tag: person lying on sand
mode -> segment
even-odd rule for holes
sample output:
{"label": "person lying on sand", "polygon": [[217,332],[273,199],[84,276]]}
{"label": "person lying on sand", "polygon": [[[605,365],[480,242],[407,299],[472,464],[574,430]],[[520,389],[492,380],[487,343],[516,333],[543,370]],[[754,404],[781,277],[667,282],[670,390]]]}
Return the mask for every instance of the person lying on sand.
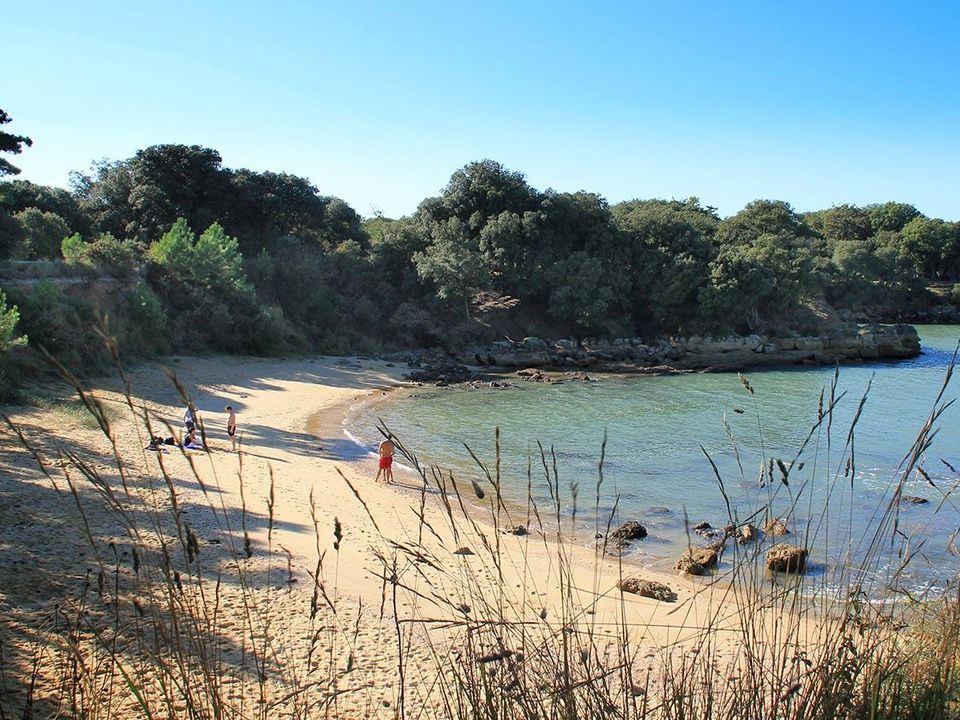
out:
{"label": "person lying on sand", "polygon": [[393,458],[395,451],[395,447],[391,440],[386,439],[378,446],[379,461],[377,474],[375,478],[375,482],[379,480],[382,473],[386,483],[391,483],[393,479],[392,466]]}
{"label": "person lying on sand", "polygon": [[153,436],[150,442],[146,448],[148,450],[164,452],[163,445],[176,445],[176,440],[172,437],[164,438],[161,436]]}

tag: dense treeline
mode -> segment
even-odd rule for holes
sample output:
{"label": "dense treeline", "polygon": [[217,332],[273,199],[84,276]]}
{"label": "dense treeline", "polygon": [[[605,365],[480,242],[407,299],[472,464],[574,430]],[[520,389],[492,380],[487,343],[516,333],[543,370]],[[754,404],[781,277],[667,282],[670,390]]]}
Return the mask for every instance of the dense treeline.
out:
{"label": "dense treeline", "polygon": [[[47,261],[48,277],[37,282],[6,283],[0,330],[6,349],[19,334],[80,366],[102,359],[102,344],[92,325],[104,315],[127,355],[214,350],[257,353],[366,351],[482,340],[506,332],[555,336],[671,334],[809,330],[832,308],[862,306],[913,312],[935,302],[931,282],[949,289],[960,277],[960,223],[927,218],[911,205],[890,202],[862,207],[844,205],[801,215],[783,201],[757,200],[725,220],[698,200],[632,200],[611,206],[596,193],[532,189],[522,174],[487,159],[458,169],[440,195],[426,199],[409,217],[363,219],[341,199],[322,195],[306,180],[289,174],[225,169],[216,150],[196,146],[166,145],[145,148],[130,159],[96,165],[89,174],[73,174],[71,191],[14,179],[0,182],[0,258]],[[78,275],[88,278],[79,294],[68,281]]]}

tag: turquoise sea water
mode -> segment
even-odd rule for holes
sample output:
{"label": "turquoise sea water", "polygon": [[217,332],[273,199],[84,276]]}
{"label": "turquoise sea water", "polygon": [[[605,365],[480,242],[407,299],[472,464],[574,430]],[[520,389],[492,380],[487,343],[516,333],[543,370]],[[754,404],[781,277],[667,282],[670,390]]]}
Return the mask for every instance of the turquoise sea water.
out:
{"label": "turquoise sea water", "polygon": [[[960,326],[921,326],[922,356],[908,361],[841,366],[835,394],[847,393],[837,403],[829,432],[825,421],[810,441],[784,485],[778,468],[762,487],[760,465],[778,457],[789,466],[816,422],[821,389],[827,405],[834,368],[799,368],[747,372],[754,394],[748,393],[735,374],[692,374],[650,377],[598,376],[598,382],[549,385],[518,380],[508,389],[426,388],[377,407],[360,406],[347,417],[346,428],[362,445],[376,446],[376,416],[422,459],[453,470],[458,477],[483,477],[463,445],[467,445],[492,468],[494,459],[494,428],[500,427],[504,494],[520,504],[527,496],[528,462],[533,458],[533,495],[543,507],[550,505],[536,442],[555,451],[566,514],[573,516],[571,484],[578,484],[577,518],[570,521],[584,541],[591,539],[597,516],[604,519],[618,501],[618,520],[637,519],[647,526],[651,537],[631,550],[640,561],[657,566],[668,564],[687,543],[684,512],[692,525],[704,520],[719,528],[727,522],[727,510],[715,476],[701,445],[717,464],[736,518],[744,519],[768,503],[796,532],[809,532],[814,572],[830,573],[848,562],[858,563],[858,541],[870,536],[900,474],[897,469],[930,413],[960,334]],[[936,488],[916,472],[910,474],[905,494],[928,498],[927,505],[901,505],[896,536],[876,577],[899,564],[898,553],[915,553],[895,582],[913,589],[944,586],[960,570],[960,562],[949,546],[952,534],[960,528],[960,509],[950,492],[960,477],[942,461],[960,470],[960,430],[956,406],[942,415],[933,445],[924,453],[922,465]],[[850,426],[865,392],[867,397],[853,435],[855,465],[845,477],[850,450],[845,448]],[[607,440],[599,507],[596,502],[597,469],[605,432]],[[946,400],[960,394],[960,377],[947,388]],[[735,439],[740,461],[724,425],[724,417]]]}

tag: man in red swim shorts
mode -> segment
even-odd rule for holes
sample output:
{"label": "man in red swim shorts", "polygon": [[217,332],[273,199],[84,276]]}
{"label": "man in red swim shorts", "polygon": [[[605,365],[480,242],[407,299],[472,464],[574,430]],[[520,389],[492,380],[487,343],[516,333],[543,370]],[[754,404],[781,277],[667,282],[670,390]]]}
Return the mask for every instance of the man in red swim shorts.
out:
{"label": "man in red swim shorts", "polygon": [[385,439],[379,446],[378,450],[379,458],[378,471],[375,478],[375,482],[379,480],[381,474],[383,474],[385,482],[389,483],[393,481],[392,465],[395,448],[394,444],[389,439]]}

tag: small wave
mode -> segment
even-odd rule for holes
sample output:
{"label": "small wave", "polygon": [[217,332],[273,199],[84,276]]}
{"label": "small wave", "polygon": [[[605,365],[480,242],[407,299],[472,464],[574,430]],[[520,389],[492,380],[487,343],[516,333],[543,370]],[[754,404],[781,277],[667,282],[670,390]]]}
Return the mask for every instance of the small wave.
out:
{"label": "small wave", "polygon": [[368,446],[359,438],[355,435],[344,425],[342,429],[345,436],[354,444],[368,455],[373,456],[377,456],[377,452],[373,450]]}

